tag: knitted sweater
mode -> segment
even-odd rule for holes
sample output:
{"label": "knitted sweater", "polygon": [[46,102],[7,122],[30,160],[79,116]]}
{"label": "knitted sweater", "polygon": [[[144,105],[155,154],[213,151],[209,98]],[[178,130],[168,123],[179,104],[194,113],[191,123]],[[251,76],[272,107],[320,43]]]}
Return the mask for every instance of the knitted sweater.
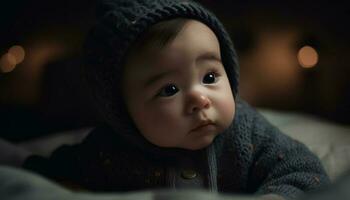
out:
{"label": "knitted sweater", "polygon": [[207,188],[211,190],[228,193],[249,194],[265,194],[274,193],[282,196],[287,199],[294,199],[304,192],[313,190],[328,184],[329,180],[318,158],[304,145],[290,138],[271,125],[257,112],[242,100],[238,100],[236,107],[236,116],[230,127],[223,133],[216,137],[212,145],[204,149],[195,151],[178,151],[178,153],[166,156],[156,156],[144,151],[129,143],[107,126],[99,127],[93,130],[85,140],[80,144],[72,146],[63,146],[56,150],[49,159],[36,156],[32,156],[25,162],[24,167],[38,172],[54,179],[72,182],[92,191],[132,191],[144,189],[175,188]]}

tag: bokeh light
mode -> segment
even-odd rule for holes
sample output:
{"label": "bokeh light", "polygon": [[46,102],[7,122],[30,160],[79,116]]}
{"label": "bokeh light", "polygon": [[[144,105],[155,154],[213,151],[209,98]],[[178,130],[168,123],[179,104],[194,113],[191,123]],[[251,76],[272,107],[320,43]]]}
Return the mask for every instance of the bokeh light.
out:
{"label": "bokeh light", "polygon": [[15,68],[17,63],[16,59],[12,54],[8,53],[4,54],[0,59],[0,71],[3,73],[7,73],[13,71]]}
{"label": "bokeh light", "polygon": [[313,47],[309,46],[303,46],[299,51],[297,56],[299,64],[303,67],[306,68],[310,68],[315,67],[318,62],[319,58],[319,56],[317,52]]}
{"label": "bokeh light", "polygon": [[13,55],[16,60],[16,64],[17,64],[21,63],[24,59],[25,55],[25,51],[23,47],[18,45],[14,45],[16,46],[12,46],[8,51],[8,53]]}

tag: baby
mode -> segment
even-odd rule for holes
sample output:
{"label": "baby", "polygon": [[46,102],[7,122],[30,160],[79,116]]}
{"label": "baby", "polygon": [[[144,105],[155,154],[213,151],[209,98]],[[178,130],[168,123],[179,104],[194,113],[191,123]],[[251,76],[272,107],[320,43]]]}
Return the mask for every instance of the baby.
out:
{"label": "baby", "polygon": [[170,188],[175,189],[207,189],[214,192],[267,195],[288,199],[294,199],[305,191],[310,191],[330,183],[328,178],[318,158],[303,145],[281,133],[238,96],[238,68],[237,57],[231,41],[223,26],[214,15],[196,2],[187,0],[110,0],[102,3],[98,8],[98,22],[88,36],[85,47],[85,74],[98,108],[104,117],[106,124],[95,128],[81,144],[61,147],[55,151],[49,159],[33,155],[26,160],[24,167],[39,172],[60,182],[71,183],[92,191],[132,191],[146,189]]}

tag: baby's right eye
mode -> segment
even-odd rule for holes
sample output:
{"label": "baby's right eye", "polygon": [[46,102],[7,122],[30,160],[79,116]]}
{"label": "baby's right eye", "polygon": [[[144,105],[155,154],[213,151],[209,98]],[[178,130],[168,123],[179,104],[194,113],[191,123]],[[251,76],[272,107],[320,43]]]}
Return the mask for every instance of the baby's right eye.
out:
{"label": "baby's right eye", "polygon": [[166,97],[172,96],[176,94],[179,90],[174,84],[170,84],[162,88],[160,92],[159,92],[157,96]]}

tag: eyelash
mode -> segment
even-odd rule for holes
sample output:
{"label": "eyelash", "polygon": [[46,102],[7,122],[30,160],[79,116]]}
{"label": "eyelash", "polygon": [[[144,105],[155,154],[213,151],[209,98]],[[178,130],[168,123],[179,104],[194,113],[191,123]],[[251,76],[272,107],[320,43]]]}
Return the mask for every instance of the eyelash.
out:
{"label": "eyelash", "polygon": [[[170,84],[172,83],[168,84],[167,85],[162,87],[157,93],[156,97],[161,97],[163,98],[170,97],[176,94],[179,90],[175,84]],[[208,74],[213,74],[215,78],[215,81],[212,83],[204,83],[205,85],[209,85],[217,83],[219,78],[222,75],[217,71],[219,70],[213,69],[215,70],[211,70],[206,73],[202,79],[202,83],[204,79]],[[170,96],[165,96],[161,94],[166,88],[167,90],[167,87],[172,87],[170,86],[174,86],[174,87],[170,89],[175,89],[174,94],[168,95]]]}

